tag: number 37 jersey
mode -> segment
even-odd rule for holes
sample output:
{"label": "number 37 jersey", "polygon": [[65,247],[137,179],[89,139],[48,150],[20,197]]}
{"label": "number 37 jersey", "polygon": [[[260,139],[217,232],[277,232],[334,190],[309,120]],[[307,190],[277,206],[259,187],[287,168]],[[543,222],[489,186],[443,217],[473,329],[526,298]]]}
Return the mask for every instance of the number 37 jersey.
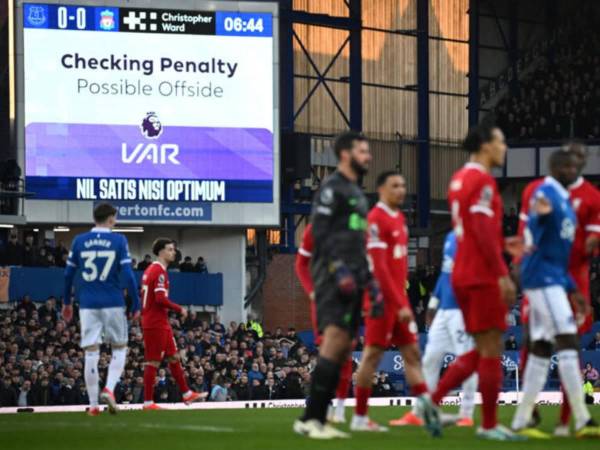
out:
{"label": "number 37 jersey", "polygon": [[81,308],[95,309],[125,306],[124,295],[120,280],[121,266],[132,263],[126,238],[122,235],[103,228],[94,228],[89,232],[76,236],[73,242],[71,251],[68,258],[67,265],[77,269],[77,279],[75,283],[77,295]]}

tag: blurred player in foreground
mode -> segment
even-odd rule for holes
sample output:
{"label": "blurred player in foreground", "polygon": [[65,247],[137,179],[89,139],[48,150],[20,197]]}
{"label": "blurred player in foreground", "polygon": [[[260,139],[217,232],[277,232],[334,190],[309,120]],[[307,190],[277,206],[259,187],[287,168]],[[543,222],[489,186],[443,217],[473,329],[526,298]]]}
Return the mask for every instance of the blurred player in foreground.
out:
{"label": "blurred player in foreground", "polygon": [[154,403],[154,386],[157,372],[164,357],[168,359],[168,366],[178,386],[185,404],[189,404],[206,397],[208,393],[198,393],[189,389],[182,366],[169,320],[168,314],[170,310],[180,314],[183,322],[187,316],[187,310],[168,299],[169,285],[167,268],[176,258],[176,248],[173,240],[166,238],[159,238],[153,243],[152,250],[157,259],[145,270],[142,280],[142,322],[144,345],[144,356],[146,363],[144,373],[144,410],[161,410],[159,406]]}
{"label": "blurred player in foreground", "polygon": [[[314,295],[314,286],[310,272],[310,265],[314,244],[314,239],[312,235],[312,224],[308,224],[304,231],[301,246],[298,251],[295,263],[295,271],[308,297],[309,297],[311,318],[316,345],[319,346],[322,338],[318,328],[317,319],[317,310]],[[336,390],[334,407],[329,408],[327,420],[333,423],[345,423],[345,401],[347,397],[352,379],[353,362],[350,355],[340,370],[340,378]]]}
{"label": "blurred player in foreground", "polygon": [[108,405],[109,412],[114,415],[117,411],[117,404],[113,391],[123,372],[126,360],[128,336],[128,329],[125,300],[120,283],[121,273],[127,281],[129,294],[133,300],[131,311],[136,321],[139,316],[139,300],[137,284],[132,269],[127,240],[124,236],[111,231],[116,224],[116,209],[107,203],[103,203],[96,206],[93,213],[95,226],[91,231],[76,236],[69,254],[65,271],[65,288],[62,314],[67,323],[72,319],[73,311],[71,303],[73,281],[76,275],[81,277],[79,296],[81,331],[81,346],[85,353],[84,377],[90,402],[89,415],[94,416],[99,415],[98,396],[99,386],[98,363],[100,355],[99,349],[103,342],[111,345],[112,355],[105,387],[100,396],[102,401]]}
{"label": "blurred player in foreground", "polygon": [[[407,381],[411,387],[411,394],[417,398],[417,404],[426,426],[432,435],[437,436],[441,435],[438,411],[433,405],[422,373],[418,343],[417,326],[406,293],[406,286],[408,267],[408,231],[403,213],[399,209],[406,197],[406,183],[404,177],[392,170],[378,175],[377,182],[379,200],[375,207],[368,213],[368,237],[367,248],[374,275],[381,289],[384,303],[384,314],[380,317],[365,317],[365,346],[357,375],[356,388],[356,409],[350,428],[353,431],[383,432],[389,430],[368,418],[368,400],[371,394],[373,377],[385,351],[391,344],[396,345],[402,354]],[[371,310],[371,297],[370,293],[365,296],[365,311]],[[396,425],[396,421],[391,421],[390,425]]]}
{"label": "blurred player in foreground", "polygon": [[553,349],[557,350],[559,372],[562,384],[575,418],[576,437],[587,437],[600,438],[600,428],[590,415],[585,404],[582,388],[583,382],[580,370],[576,321],[566,293],[571,292],[577,313],[583,320],[589,312],[589,306],[567,271],[576,229],[576,216],[569,200],[569,193],[566,188],[577,179],[577,167],[573,153],[558,150],[552,154],[549,163],[551,173],[533,193],[529,206],[527,226],[525,230],[525,255],[521,264],[521,283],[529,300],[529,324],[530,352],[524,375],[523,397],[512,422],[513,430],[529,437],[547,439],[549,435],[529,426],[536,398],[546,382]]}
{"label": "blurred player in foreground", "polygon": [[371,284],[369,269],[366,257],[366,238],[368,202],[359,186],[359,179],[367,172],[371,158],[367,139],[357,132],[345,132],[336,138],[334,148],[338,163],[337,170],[323,182],[315,197],[312,213],[314,248],[311,261],[311,273],[314,286],[318,326],[322,336],[318,360],[312,376],[309,398],[303,416],[295,422],[293,428],[296,433],[315,439],[348,438],[348,434],[340,431],[326,423],[327,410],[339,380],[340,369],[350,355],[353,340],[358,330],[361,312],[361,303],[364,290]]}
{"label": "blurred player in foreground", "polygon": [[[579,176],[568,188],[572,205],[577,217],[577,226],[569,262],[569,272],[578,288],[584,296],[587,303],[591,304],[589,277],[590,258],[593,251],[598,245],[600,233],[600,194],[596,188],[581,175],[586,165],[587,151],[584,145],[576,141],[567,142],[561,149],[570,152],[575,158]],[[524,231],[528,221],[529,205],[533,193],[543,182],[545,178],[540,178],[529,183],[524,189],[521,199],[521,210],[519,216],[519,228],[517,238],[512,240],[511,252],[516,256],[514,260],[517,265],[522,257],[522,244]],[[555,436],[565,437],[569,435],[569,429],[570,409],[568,401],[563,401],[561,405],[560,420],[554,431]],[[521,371],[525,370],[528,355],[529,343],[527,326],[524,326],[524,336],[520,359]],[[591,307],[590,312],[579,325],[578,331],[580,335],[590,331],[592,322]],[[527,325],[529,318],[529,302],[525,295],[521,305],[521,316],[523,325]],[[534,408],[534,425],[541,420]]]}
{"label": "blurred player in foreground", "polygon": [[[473,350],[474,346],[473,338],[466,331],[462,313],[457,304],[451,282],[451,278],[457,246],[455,232],[450,232],[446,237],[444,245],[442,269],[431,298],[428,305],[427,314],[428,321],[432,319],[423,358],[423,370],[428,388],[433,391],[438,384],[440,371],[446,354],[451,353],[457,356],[465,354]],[[456,426],[469,427],[474,426],[473,417],[478,380],[476,373],[463,382],[463,393]]]}
{"label": "blurred player in foreground", "polygon": [[470,129],[463,146],[471,155],[470,161],[451,178],[448,197],[454,230],[458,244],[452,278],[452,285],[465,322],[466,331],[474,337],[476,348],[458,357],[445,373],[432,397],[435,403],[439,404],[450,389],[461,384],[474,373],[479,374],[479,387],[482,397],[482,425],[477,431],[477,436],[485,439],[502,441],[525,439],[497,422],[497,401],[502,382],[501,358],[503,350],[503,332],[507,328],[506,319],[509,304],[513,304],[516,296],[516,288],[510,277],[502,255],[504,245],[502,233],[503,206],[496,182],[490,173],[493,167],[503,166],[507,148],[502,131],[497,127],[482,124]]}

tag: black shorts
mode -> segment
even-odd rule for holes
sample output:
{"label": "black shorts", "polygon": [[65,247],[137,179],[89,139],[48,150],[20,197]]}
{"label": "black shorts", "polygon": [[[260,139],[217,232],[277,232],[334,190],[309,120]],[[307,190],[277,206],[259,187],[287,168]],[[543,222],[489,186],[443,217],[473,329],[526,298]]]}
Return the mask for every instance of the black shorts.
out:
{"label": "black shorts", "polygon": [[317,312],[317,323],[320,334],[324,331],[327,326],[334,325],[346,330],[349,332],[352,338],[356,337],[360,324],[362,309],[362,301],[363,291],[359,289],[354,296],[342,296],[339,292],[337,285],[334,283],[326,283],[316,288],[315,293],[315,297]]}

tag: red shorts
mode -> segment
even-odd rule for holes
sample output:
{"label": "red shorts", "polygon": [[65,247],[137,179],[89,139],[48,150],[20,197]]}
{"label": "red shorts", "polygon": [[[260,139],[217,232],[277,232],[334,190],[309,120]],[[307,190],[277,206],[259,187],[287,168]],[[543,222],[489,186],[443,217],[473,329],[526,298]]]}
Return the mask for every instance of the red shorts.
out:
{"label": "red shorts", "polygon": [[497,329],[504,332],[507,328],[507,321],[508,307],[501,297],[499,286],[491,285],[454,286],[456,298],[464,317],[466,331],[470,334],[487,331],[491,329]]}
{"label": "red shorts", "polygon": [[177,353],[177,346],[171,329],[150,328],[152,329],[143,329],[144,351],[144,359],[147,361],[162,361],[163,358],[172,356]]}
{"label": "red shorts", "polygon": [[390,306],[386,303],[383,317],[372,318],[366,315],[365,320],[365,345],[382,347],[387,349],[391,344],[400,347],[418,343],[418,329],[415,322],[408,323],[403,323],[398,320],[399,305]]}
{"label": "red shorts", "polygon": [[[578,289],[583,295],[590,306],[591,306],[589,273],[589,264],[585,264],[577,268],[570,268],[569,272],[573,279]],[[593,312],[591,312],[586,317],[584,323],[577,328],[580,335],[587,333],[591,330],[593,323]]]}

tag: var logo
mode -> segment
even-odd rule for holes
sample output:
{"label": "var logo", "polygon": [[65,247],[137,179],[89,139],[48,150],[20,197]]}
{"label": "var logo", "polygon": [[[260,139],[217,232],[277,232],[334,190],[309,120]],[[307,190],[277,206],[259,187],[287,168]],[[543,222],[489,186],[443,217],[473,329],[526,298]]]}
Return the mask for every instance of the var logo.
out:
{"label": "var logo", "polygon": [[126,143],[122,143],[122,162],[126,164],[140,164],[147,160],[152,162],[152,164],[169,164],[180,165],[180,162],[177,157],[179,153],[179,146],[176,144],[164,144],[158,145],[154,143],[145,144],[141,143],[137,144],[130,152]]}
{"label": "var logo", "polygon": [[[146,161],[151,161],[152,164],[170,164],[181,165],[177,158],[179,152],[179,146],[176,144],[171,144],[139,143],[130,151],[126,143],[122,143],[122,162],[126,164],[140,164]],[[148,112],[142,121],[140,128],[141,133],[146,139],[153,140],[158,139],[162,134],[164,129],[156,113],[154,112]]]}

